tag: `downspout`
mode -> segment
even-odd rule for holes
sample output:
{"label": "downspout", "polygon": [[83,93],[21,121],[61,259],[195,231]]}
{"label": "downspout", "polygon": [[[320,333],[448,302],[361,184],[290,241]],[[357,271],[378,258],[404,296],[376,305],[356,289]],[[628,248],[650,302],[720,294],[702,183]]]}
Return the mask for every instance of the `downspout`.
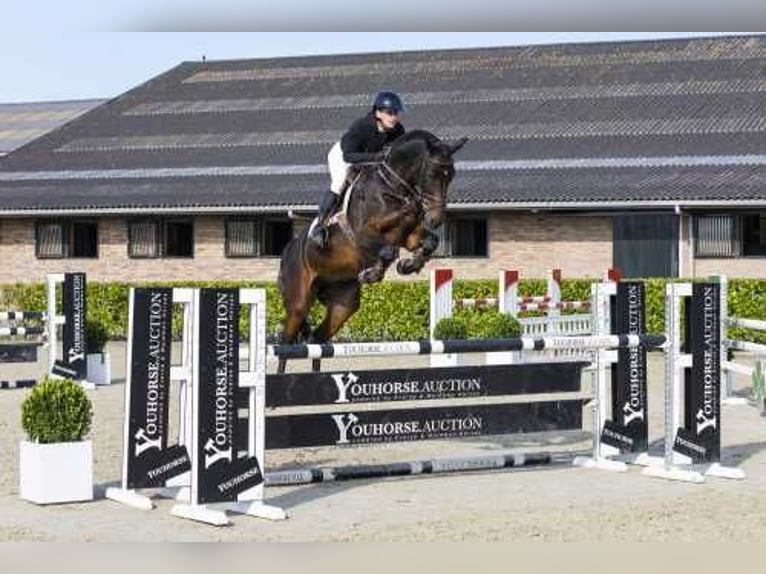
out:
{"label": "downspout", "polygon": [[683,247],[684,243],[683,240],[683,217],[681,209],[680,204],[675,204],[674,209],[675,214],[678,216],[678,221],[679,227],[677,251],[678,270],[677,273],[678,277],[684,277],[683,270]]}
{"label": "downspout", "polygon": [[696,276],[696,269],[694,255],[694,226],[693,213],[687,214],[689,228],[688,235],[688,252],[690,276],[693,278]]}

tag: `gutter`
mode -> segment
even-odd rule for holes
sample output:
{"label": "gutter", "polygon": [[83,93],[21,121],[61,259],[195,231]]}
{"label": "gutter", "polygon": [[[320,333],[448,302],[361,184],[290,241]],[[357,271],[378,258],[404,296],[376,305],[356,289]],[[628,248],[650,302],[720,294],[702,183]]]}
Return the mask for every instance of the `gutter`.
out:
{"label": "gutter", "polygon": [[[145,214],[209,214],[256,213],[267,214],[312,213],[318,208],[313,204],[285,204],[281,205],[217,206],[144,206],[106,207],[90,206],[82,208],[20,209],[0,209],[0,217],[73,216],[99,216]],[[532,211],[537,212],[575,210],[651,210],[666,209],[680,215],[680,205],[677,200],[657,201],[589,202],[584,201],[576,202],[455,202],[448,204],[448,211],[480,211],[484,212],[499,211]],[[766,203],[766,198],[742,200],[698,200],[684,201],[683,208],[763,208]]]}

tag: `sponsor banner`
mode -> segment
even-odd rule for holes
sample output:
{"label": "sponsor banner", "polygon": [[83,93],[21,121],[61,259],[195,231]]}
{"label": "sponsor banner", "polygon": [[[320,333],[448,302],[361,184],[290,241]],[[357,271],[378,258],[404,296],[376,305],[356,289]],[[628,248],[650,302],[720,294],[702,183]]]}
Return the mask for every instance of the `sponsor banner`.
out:
{"label": "sponsor banner", "polygon": [[[413,400],[459,398],[561,392],[575,392],[581,389],[581,370],[586,366],[586,362],[557,363],[439,368],[404,369],[367,371],[345,371],[333,373],[301,373],[285,375],[268,375],[266,383],[266,402],[269,407]],[[239,393],[238,404],[246,407],[247,393]]]}
{"label": "sponsor banner", "polygon": [[677,431],[673,446],[674,451],[687,456],[691,458],[693,463],[698,463],[712,460],[712,453],[708,445],[703,442],[695,433],[681,427]]}
{"label": "sponsor banner", "polygon": [[266,417],[266,449],[319,446],[350,445],[465,437],[559,430],[581,429],[583,399],[570,400],[455,407],[439,407],[416,409],[401,409],[370,411],[351,411],[315,414]]}
{"label": "sponsor banner", "polygon": [[622,452],[634,452],[638,450],[636,447],[636,440],[631,434],[630,430],[624,426],[609,420],[605,420],[603,426],[601,436],[601,442],[618,449]]}
{"label": "sponsor banner", "polygon": [[130,382],[128,439],[129,443],[127,473],[128,488],[135,489],[162,486],[166,480],[190,470],[190,462],[186,449],[179,446],[167,448],[168,432],[168,410],[170,379],[172,292],[171,288],[143,288],[134,290],[132,345],[130,360]]}
{"label": "sponsor banner", "polygon": [[66,320],[63,326],[62,342],[63,346],[63,362],[75,371],[73,378],[77,380],[87,380],[86,339],[86,333],[85,326],[87,305],[86,296],[86,275],[82,273],[66,273],[63,287],[63,312]]}
{"label": "sponsor banner", "polygon": [[689,450],[697,454],[687,454],[696,462],[708,462],[720,460],[720,285],[715,283],[694,283],[691,304],[688,305],[689,345],[693,363],[691,369],[687,369],[685,375],[685,415],[684,426],[687,432],[682,434],[676,442],[685,441]]}
{"label": "sponsor banner", "polygon": [[263,479],[259,465],[254,457],[238,459],[239,450],[247,450],[247,436],[236,438],[237,412],[235,396],[239,381],[239,289],[201,289],[199,311],[198,419],[197,488],[197,503],[235,502],[239,493],[261,483]]}
{"label": "sponsor banner", "polygon": [[187,449],[183,446],[179,445],[173,445],[162,450],[153,452],[143,460],[144,468],[141,488],[163,487],[169,479],[189,471],[191,468],[191,463]]}
{"label": "sponsor banner", "polygon": [[[647,410],[646,347],[618,348],[618,364],[612,367],[612,417],[610,427],[605,427],[602,437],[606,443],[617,448],[624,452],[642,452],[648,448],[648,419]],[[612,310],[612,328],[614,333],[625,335],[645,333],[645,291],[644,284],[640,282],[622,282],[617,284],[617,295]],[[616,439],[619,434],[625,436]]]}
{"label": "sponsor banner", "polygon": [[55,360],[51,368],[51,374],[64,378],[73,379],[77,380],[78,374],[79,374],[77,370],[71,367],[64,362],[63,361]]}

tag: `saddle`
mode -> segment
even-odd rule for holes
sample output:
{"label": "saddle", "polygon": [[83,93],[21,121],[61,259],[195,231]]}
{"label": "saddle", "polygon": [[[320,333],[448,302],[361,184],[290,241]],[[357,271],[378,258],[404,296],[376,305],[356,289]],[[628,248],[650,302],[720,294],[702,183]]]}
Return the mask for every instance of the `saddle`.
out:
{"label": "saddle", "polygon": [[339,202],[340,208],[328,219],[327,224],[328,228],[334,225],[338,225],[349,240],[353,241],[355,237],[347,218],[347,212],[349,203],[356,186],[364,171],[364,166],[351,166],[349,170],[341,192],[341,197]]}

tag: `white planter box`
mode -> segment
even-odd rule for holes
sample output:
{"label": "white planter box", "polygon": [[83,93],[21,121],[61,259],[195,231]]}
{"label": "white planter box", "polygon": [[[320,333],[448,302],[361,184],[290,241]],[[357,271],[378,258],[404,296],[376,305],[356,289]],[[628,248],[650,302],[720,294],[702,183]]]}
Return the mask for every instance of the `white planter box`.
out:
{"label": "white planter box", "polygon": [[20,494],[21,498],[40,504],[93,500],[93,478],[92,445],[90,440],[74,442],[42,444],[26,441],[20,441]]}
{"label": "white planter box", "polygon": [[88,382],[98,385],[107,385],[111,384],[111,364],[109,351],[102,353],[94,353],[86,355],[88,376],[87,377]]}

